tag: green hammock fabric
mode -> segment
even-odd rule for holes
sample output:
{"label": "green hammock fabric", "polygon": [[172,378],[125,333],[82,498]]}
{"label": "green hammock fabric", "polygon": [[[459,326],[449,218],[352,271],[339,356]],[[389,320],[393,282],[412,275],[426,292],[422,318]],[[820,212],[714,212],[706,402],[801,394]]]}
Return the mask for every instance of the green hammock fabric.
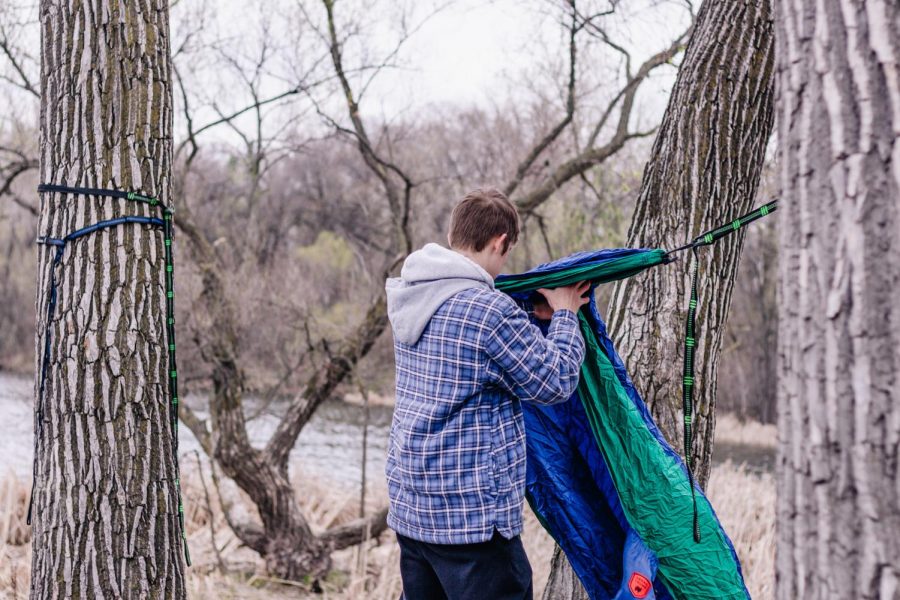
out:
{"label": "green hammock fabric", "polygon": [[733,559],[730,547],[710,504],[702,494],[697,497],[698,514],[702,537],[697,544],[692,535],[693,507],[688,480],[682,466],[661,451],[656,439],[646,426],[643,418],[624,390],[608,358],[598,344],[592,327],[582,312],[580,319],[587,350],[579,386],[579,394],[597,443],[605,459],[628,522],[657,556],[659,562],[658,575],[674,598],[746,598],[744,583]]}
{"label": "green hammock fabric", "polygon": [[642,271],[665,262],[666,250],[655,249],[649,251],[629,255],[599,263],[592,263],[568,267],[559,271],[534,274],[505,275],[496,281],[496,289],[511,294],[518,292],[540,288],[552,288],[564,286],[588,280],[596,285],[630,277]]}

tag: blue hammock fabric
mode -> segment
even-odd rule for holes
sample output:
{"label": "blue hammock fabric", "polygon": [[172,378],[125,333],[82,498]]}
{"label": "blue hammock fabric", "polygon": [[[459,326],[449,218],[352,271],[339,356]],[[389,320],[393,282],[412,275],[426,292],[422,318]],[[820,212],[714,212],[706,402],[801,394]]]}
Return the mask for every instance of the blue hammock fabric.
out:
{"label": "blue hammock fabric", "polygon": [[[700,596],[657,577],[658,557],[636,530],[643,529],[628,519],[610,469],[631,468],[609,463],[598,443],[579,393],[585,393],[580,389],[569,401],[551,406],[540,406],[523,403],[527,442],[526,496],[537,517],[561,547],[592,600],[611,599],[619,600],[657,598],[662,600]],[[683,487],[687,489],[687,471],[681,458],[663,437],[634,386],[611,340],[592,295],[589,305],[582,309],[583,323],[589,324],[599,347],[613,367],[613,372],[625,394],[618,396],[620,402],[631,402],[642,418],[634,420],[647,431],[627,438],[643,440],[642,444],[659,446],[641,451],[663,453],[684,471]],[[659,250],[610,249],[575,254],[540,266],[524,274],[497,277],[498,288],[522,276],[555,273],[574,267],[593,265]],[[710,505],[704,535],[711,531],[721,543],[718,561],[733,562],[726,567],[732,570],[731,587],[720,595],[704,590],[702,596],[721,598],[748,598],[736,553]],[[520,304],[529,299],[534,290],[509,293]],[[705,564],[703,556],[692,556],[689,569]],[[700,488],[695,487],[699,501],[709,505]],[[685,490],[672,488],[673,498]],[[672,485],[670,480],[662,480],[660,486]],[[535,321],[546,331],[547,322]]]}

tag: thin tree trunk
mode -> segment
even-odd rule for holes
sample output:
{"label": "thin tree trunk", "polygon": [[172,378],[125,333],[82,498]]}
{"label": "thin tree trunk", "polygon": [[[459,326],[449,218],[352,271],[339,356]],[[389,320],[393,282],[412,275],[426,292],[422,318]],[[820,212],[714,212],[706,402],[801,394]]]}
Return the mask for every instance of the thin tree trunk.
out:
{"label": "thin tree trunk", "polygon": [[776,594],[778,598],[900,598],[900,449],[900,223],[900,144],[896,141],[900,125],[900,9],[896,3],[872,1],[818,2],[805,0],[778,3],[780,181],[782,190],[779,337]]}
{"label": "thin tree trunk", "polygon": [[[748,211],[754,203],[766,146],[773,125],[774,39],[769,0],[706,0],[701,9],[644,175],[627,243],[628,247],[677,247],[704,231],[730,221]],[[681,262],[619,282],[614,288],[609,313],[609,328],[633,379],[665,437],[675,448],[682,449],[681,364],[690,254],[684,254]],[[713,437],[717,357],[720,349],[744,232],[738,232],[700,253],[699,304],[697,314],[696,378],[693,458],[698,481],[704,485],[708,477]],[[587,598],[577,579],[552,572],[545,599]],[[565,561],[554,561],[562,568],[570,569]]]}
{"label": "thin tree trunk", "polygon": [[[39,246],[37,360],[39,376],[46,332],[51,336],[44,397],[39,397],[40,377],[36,378],[36,467],[31,598],[185,598],[185,584],[168,391],[163,237],[158,229],[127,223],[67,243],[58,266],[53,264],[55,247]],[[140,190],[170,204],[172,140],[168,2],[160,0],[131,4],[100,0],[77,4],[46,0],[40,4],[42,85],[40,127],[40,178],[46,183]],[[119,215],[160,216],[147,207],[112,199],[58,194],[43,194],[38,234],[61,238],[76,229]],[[56,311],[46,330],[52,272],[58,285]]]}

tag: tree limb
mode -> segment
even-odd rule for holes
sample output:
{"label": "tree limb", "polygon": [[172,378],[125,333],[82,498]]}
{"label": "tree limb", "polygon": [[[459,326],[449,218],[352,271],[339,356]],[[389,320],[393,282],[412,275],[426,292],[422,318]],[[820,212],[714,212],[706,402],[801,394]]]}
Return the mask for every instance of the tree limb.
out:
{"label": "tree limb", "polygon": [[387,520],[388,508],[384,508],[369,517],[357,519],[349,523],[328,530],[319,536],[320,540],[331,547],[333,551],[339,550],[362,543],[368,539],[375,538],[387,529]]}
{"label": "tree limb", "polygon": [[521,183],[527,172],[536,160],[546,149],[565,129],[572,121],[575,109],[576,69],[576,59],[577,53],[576,36],[579,29],[573,0],[572,5],[572,21],[569,28],[569,77],[567,87],[566,114],[529,152],[519,165],[513,178],[504,188],[504,192],[507,196],[511,196]]}
{"label": "tree limb", "polygon": [[17,194],[11,190],[12,185],[19,176],[33,169],[37,168],[38,164],[36,160],[26,158],[21,152],[14,152],[23,157],[23,161],[17,163],[13,163],[7,167],[9,173],[0,188],[0,197],[8,195],[13,202],[29,212],[36,217],[39,215],[39,210],[27,202]]}
{"label": "tree limb", "polygon": [[203,125],[196,129],[191,137],[181,142],[175,152],[175,156],[179,155],[185,145],[198,135],[207,130],[222,124],[229,123],[246,112],[256,110],[265,105],[270,104],[299,93],[303,90],[303,86],[297,86],[274,96],[261,100],[256,101],[242,108],[227,114],[219,113],[219,118]]}
{"label": "tree limb", "polygon": [[2,76],[1,78],[29,93],[40,100],[40,94],[30,80],[21,64],[15,55],[4,32],[2,37],[0,37],[0,50],[5,55],[22,81],[16,81],[8,77]]}
{"label": "tree limb", "polygon": [[[637,72],[611,101],[591,135],[587,148],[574,157],[561,164],[542,182],[531,190],[515,199],[515,205],[525,214],[531,213],[565,183],[593,166],[602,162],[620,149],[628,140],[651,135],[655,130],[643,132],[628,132],[628,125],[633,107],[635,96],[640,85],[656,67],[666,63],[684,48],[685,41],[693,29],[690,28],[667,48],[651,57],[641,65]],[[602,127],[620,100],[622,104],[615,133],[607,143],[598,147],[595,143]]]}
{"label": "tree limb", "polygon": [[208,456],[212,456],[212,452],[213,448],[211,436],[207,427],[207,421],[199,417],[188,404],[182,401],[179,407],[179,419],[191,432],[197,440],[201,447]]}
{"label": "tree limb", "polygon": [[[392,213],[394,217],[399,246],[407,253],[412,251],[412,238],[409,228],[409,216],[411,192],[414,184],[409,176],[403,171],[378,155],[371,142],[360,114],[358,102],[355,98],[344,68],[340,43],[337,36],[333,9],[335,0],[322,0],[327,13],[329,49],[334,69],[340,83],[358,144],[359,149],[365,163],[381,182]],[[399,190],[391,179],[388,170],[397,175],[403,181],[403,190]]]}
{"label": "tree limb", "polygon": [[282,466],[286,465],[289,453],[303,427],[320,404],[330,398],[336,388],[352,370],[360,358],[366,354],[388,324],[385,294],[380,292],[369,308],[363,321],[357,329],[339,349],[329,357],[325,365],[311,377],[302,393],[291,403],[265,448],[267,459],[274,464]]}

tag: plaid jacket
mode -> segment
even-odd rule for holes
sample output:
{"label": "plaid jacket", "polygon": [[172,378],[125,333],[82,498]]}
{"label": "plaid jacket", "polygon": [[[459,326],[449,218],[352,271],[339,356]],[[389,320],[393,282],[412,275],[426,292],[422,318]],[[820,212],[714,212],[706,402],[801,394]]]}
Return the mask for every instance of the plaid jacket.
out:
{"label": "plaid jacket", "polygon": [[396,400],[386,466],[390,506],[387,524],[398,533],[422,541],[447,545],[489,541],[495,528],[508,539],[522,532],[522,514],[525,485],[525,434],[520,400],[548,404],[567,401],[576,389],[585,348],[575,313],[565,310],[555,312],[546,337],[513,300],[501,292],[474,287],[455,294],[436,311],[419,340],[411,346],[395,340],[396,374]]}

